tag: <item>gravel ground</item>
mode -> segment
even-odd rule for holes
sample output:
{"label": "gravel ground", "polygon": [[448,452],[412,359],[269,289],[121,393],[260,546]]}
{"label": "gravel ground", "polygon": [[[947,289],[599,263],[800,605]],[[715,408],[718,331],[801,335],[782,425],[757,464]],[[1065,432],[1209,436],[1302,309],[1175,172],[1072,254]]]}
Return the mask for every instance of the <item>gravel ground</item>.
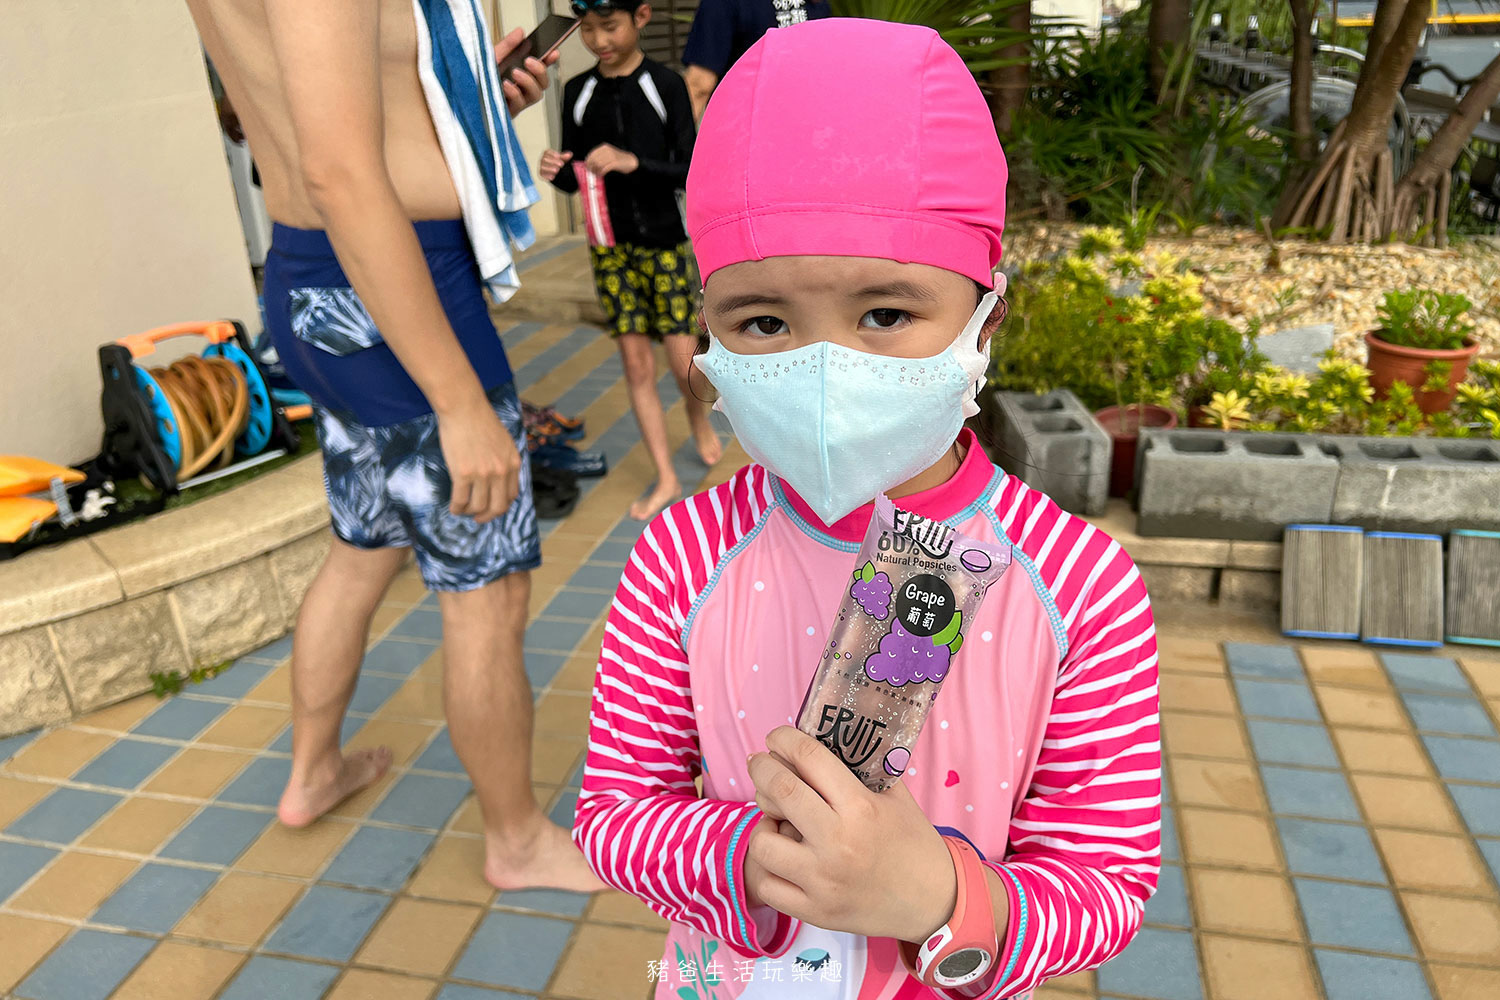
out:
{"label": "gravel ground", "polygon": [[[1470,314],[1487,355],[1500,357],[1500,240],[1469,240],[1454,248],[1439,250],[1397,245],[1369,247],[1336,246],[1289,240],[1279,244],[1279,268],[1271,262],[1271,248],[1263,235],[1247,230],[1203,229],[1190,238],[1157,236],[1147,243],[1147,255],[1164,250],[1189,259],[1204,278],[1204,292],[1209,311],[1241,326],[1254,316],[1267,316],[1266,332],[1318,323],[1334,324],[1337,348],[1351,358],[1364,359],[1363,334],[1378,325],[1376,310],[1385,291],[1415,287],[1465,294],[1475,304]],[[1016,225],[1007,231],[1006,259],[1013,264],[1043,258],[1077,245],[1078,225]],[[1277,298],[1294,289],[1284,311]]]}

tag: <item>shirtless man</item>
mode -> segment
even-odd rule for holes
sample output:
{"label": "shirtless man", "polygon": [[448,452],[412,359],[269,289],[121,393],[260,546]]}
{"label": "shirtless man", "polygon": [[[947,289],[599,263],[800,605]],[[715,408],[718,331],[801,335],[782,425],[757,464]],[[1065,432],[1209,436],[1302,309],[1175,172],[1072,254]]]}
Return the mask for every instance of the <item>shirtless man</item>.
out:
{"label": "shirtless man", "polygon": [[[503,347],[489,319],[458,198],[418,80],[416,27],[411,0],[187,0],[205,46],[235,107],[259,167],[268,211],[277,224],[266,269],[267,326],[286,370],[315,401],[335,540],[301,607],[292,650],[293,762],[277,814],[287,826],[302,827],[385,774],[393,759],[388,748],[342,754],[339,731],[357,680],[373,613],[412,547],[428,587],[438,592],[443,624],[444,698],[452,742],[475,787],[486,827],[485,878],[499,889],[550,887],[581,891],[602,889],[564,830],[547,821],[531,789],[532,695],[521,654],[532,568],[540,561],[519,406]],[[533,58],[503,89],[512,114],[539,100],[547,67]],[[524,37],[518,30],[496,47],[503,58]]]}

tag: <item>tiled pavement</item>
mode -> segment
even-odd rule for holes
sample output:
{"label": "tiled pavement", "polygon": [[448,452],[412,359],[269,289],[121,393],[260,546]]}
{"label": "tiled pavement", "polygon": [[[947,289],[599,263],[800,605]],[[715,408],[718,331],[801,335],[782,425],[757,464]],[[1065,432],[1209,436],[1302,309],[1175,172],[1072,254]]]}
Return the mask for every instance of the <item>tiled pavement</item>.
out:
{"label": "tiled pavement", "polygon": [[[345,736],[352,746],[392,745],[398,762],[390,776],[305,832],[281,829],[271,813],[289,762],[287,640],[242,659],[217,678],[167,701],[138,697],[55,731],[0,742],[0,994],[35,1000],[316,1000],[491,1000],[512,995],[601,1000],[647,996],[646,961],[659,957],[663,924],[632,899],[616,894],[587,899],[560,893],[493,893],[478,876],[483,851],[477,810],[442,723],[437,611],[415,575],[404,573],[380,611]],[[1043,987],[1038,1000],[1095,996],[1187,1000],[1372,1000],[1495,1000],[1500,991],[1500,657],[1379,655],[1351,644],[1288,645],[1267,630],[1249,642],[1221,642],[1200,628],[1162,626],[1162,696],[1167,767],[1166,867],[1143,932],[1125,954],[1100,970]],[[548,525],[526,638],[527,668],[538,694],[534,779],[539,798],[565,822],[577,795],[593,661],[612,584],[638,530],[619,514],[649,481],[613,351],[594,331],[524,324],[505,333],[526,395],[584,415],[613,466],[566,521]],[[670,415],[685,482],[702,476],[682,435],[680,408]],[[715,476],[728,475],[741,455],[735,448]]]}

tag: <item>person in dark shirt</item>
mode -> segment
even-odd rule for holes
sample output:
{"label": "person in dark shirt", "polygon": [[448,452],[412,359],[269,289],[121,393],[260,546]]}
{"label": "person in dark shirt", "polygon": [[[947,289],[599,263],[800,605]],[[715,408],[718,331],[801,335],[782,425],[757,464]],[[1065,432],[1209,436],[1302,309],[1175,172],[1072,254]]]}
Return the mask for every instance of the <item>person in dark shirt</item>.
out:
{"label": "person in dark shirt", "polygon": [[815,19],[831,17],[829,0],[702,0],[696,12],[682,56],[687,84],[696,120],[700,119],[714,88],[730,67],[768,30]]}
{"label": "person in dark shirt", "polygon": [[695,320],[698,285],[687,240],[679,197],[685,186],[696,131],[686,85],[676,73],[645,57],[639,46],[640,31],[652,17],[649,5],[638,0],[572,0],[584,44],[599,60],[594,68],[569,80],[564,87],[562,149],[543,153],[539,174],[565,193],[580,190],[576,164],[602,180],[611,239],[591,229],[591,254],[597,294],[620,350],[632,406],[658,475],[656,486],[629,508],[633,518],[649,520],[681,495],[681,486],[673,468],[664,415],[658,393],[654,342],[663,342],[683,399],[699,455],[708,466],[717,462],[723,452],[704,405],[687,384],[698,331]]}

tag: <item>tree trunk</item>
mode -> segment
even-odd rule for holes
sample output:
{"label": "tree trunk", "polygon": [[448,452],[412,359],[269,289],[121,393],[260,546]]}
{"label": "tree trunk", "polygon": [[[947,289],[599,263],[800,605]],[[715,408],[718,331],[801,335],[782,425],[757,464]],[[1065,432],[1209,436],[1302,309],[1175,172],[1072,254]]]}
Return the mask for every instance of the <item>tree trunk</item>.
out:
{"label": "tree trunk", "polygon": [[1313,162],[1317,154],[1311,107],[1311,93],[1313,73],[1313,50],[1312,23],[1319,0],[1290,0],[1293,29],[1293,44],[1289,99],[1290,123],[1294,135],[1293,150],[1294,156],[1304,169]]}
{"label": "tree trunk", "polygon": [[1448,197],[1445,186],[1451,182],[1451,173],[1460,154],[1469,141],[1474,129],[1500,95],[1500,56],[1496,56],[1476,78],[1396,189],[1397,204],[1405,207],[1426,204],[1426,195],[1435,190],[1438,196],[1434,210],[1439,214],[1430,218],[1414,217],[1409,208],[1390,219],[1389,235],[1405,238],[1431,224],[1437,246],[1446,246],[1446,222]]}
{"label": "tree trunk", "polygon": [[1150,78],[1159,102],[1163,100],[1169,68],[1175,51],[1188,41],[1191,23],[1191,0],[1153,0],[1149,14],[1148,27],[1148,37],[1150,50]]}
{"label": "tree trunk", "polygon": [[1011,64],[991,71],[988,75],[988,81],[992,89],[991,109],[997,131],[1003,138],[1011,134],[1015,115],[1025,103],[1029,87],[1029,77],[1031,18],[1030,3],[1019,3],[1010,11],[1006,20],[1006,31],[1015,32],[1020,40],[999,51],[998,56],[1015,61]]}
{"label": "tree trunk", "polygon": [[[1379,0],[1371,32],[1370,51],[1378,54],[1366,61],[1357,84],[1351,111],[1322,155],[1317,169],[1305,172],[1302,180],[1294,181],[1295,197],[1289,191],[1279,202],[1273,224],[1276,229],[1333,226],[1329,239],[1338,243],[1351,236],[1359,240],[1360,234],[1349,229],[1356,194],[1374,200],[1376,185],[1374,171],[1377,158],[1388,142],[1389,121],[1430,11],[1428,0]],[[1388,219],[1367,219],[1377,231],[1388,231]]]}

